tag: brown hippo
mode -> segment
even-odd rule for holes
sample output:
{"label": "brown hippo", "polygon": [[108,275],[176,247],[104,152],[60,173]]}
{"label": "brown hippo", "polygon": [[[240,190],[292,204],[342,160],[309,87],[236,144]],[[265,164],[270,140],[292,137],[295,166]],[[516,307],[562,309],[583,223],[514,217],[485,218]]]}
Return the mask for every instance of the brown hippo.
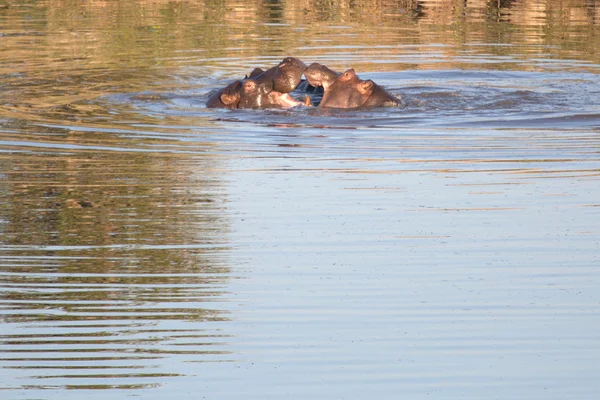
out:
{"label": "brown hippo", "polygon": [[304,73],[309,84],[313,86],[321,86],[324,90],[324,94],[319,107],[338,108],[350,108],[384,106],[398,106],[402,104],[401,100],[390,94],[381,87],[371,80],[361,80],[352,68],[341,74],[334,71],[318,63],[313,63],[306,69]]}
{"label": "brown hippo", "polygon": [[273,83],[273,90],[283,93],[289,93],[296,89],[296,88],[302,79],[302,76],[307,67],[303,62],[296,58],[292,57],[286,57],[278,65],[274,74]]}
{"label": "brown hippo", "polygon": [[241,92],[241,97],[237,108],[265,108],[278,107],[287,108],[302,104],[291,97],[288,93],[296,89],[301,80],[303,73],[306,69],[306,65],[301,61],[292,57],[285,57],[277,66],[264,71],[259,68],[255,68],[244,82]]}
{"label": "brown hippo", "polygon": [[289,108],[304,104],[301,102],[296,100],[288,93],[282,93],[271,89],[260,80],[252,79],[249,78],[243,82],[240,92],[240,99],[237,108]]}
{"label": "brown hippo", "polygon": [[224,88],[211,95],[208,100],[206,104],[207,108],[237,108],[240,100],[241,95],[242,81],[237,80],[233,82]]}
{"label": "brown hippo", "polygon": [[324,90],[327,90],[337,79],[341,74],[330,69],[324,65],[317,63],[313,63],[303,72],[309,84],[316,87],[323,87]]}
{"label": "brown hippo", "polygon": [[211,96],[207,102],[207,107],[212,108],[218,107],[223,108],[263,108],[276,107],[287,108],[302,104],[291,97],[288,92],[294,91],[300,82],[306,66],[302,61],[292,57],[286,57],[276,66],[265,71],[257,67],[242,81],[236,81]]}
{"label": "brown hippo", "polygon": [[405,104],[401,97],[396,97],[388,92],[382,87],[377,84],[371,80],[367,80],[366,82],[372,85],[372,90],[371,94],[363,105],[363,107],[379,107],[383,106],[388,107],[397,107],[404,106]]}

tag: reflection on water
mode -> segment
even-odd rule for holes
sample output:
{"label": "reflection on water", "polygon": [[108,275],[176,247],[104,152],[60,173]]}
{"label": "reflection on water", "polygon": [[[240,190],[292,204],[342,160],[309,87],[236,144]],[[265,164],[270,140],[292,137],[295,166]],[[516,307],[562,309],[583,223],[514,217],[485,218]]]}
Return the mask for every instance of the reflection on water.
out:
{"label": "reflection on water", "polygon": [[[225,197],[220,176],[212,171],[218,168],[219,161],[191,156],[187,158],[127,149],[136,147],[136,141],[118,140],[100,132],[84,134],[56,128],[24,127],[17,133],[4,133],[4,148],[11,151],[0,160],[4,176],[0,198],[2,204],[3,326],[3,359],[8,367],[28,370],[32,380],[27,387],[114,388],[144,387],[158,385],[164,377],[178,375],[182,372],[165,371],[158,360],[177,355],[193,360],[226,360],[228,352],[221,347],[228,340],[219,323],[228,320],[227,312],[210,304],[225,295],[230,268],[226,260],[228,224],[224,209]],[[43,138],[41,144],[50,148],[31,151],[22,146],[36,136]],[[50,146],[51,142],[60,140],[61,145]]]}
{"label": "reflection on water", "polygon": [[[190,398],[428,398],[595,399],[599,390],[596,369],[600,355],[598,308],[600,133],[598,3],[590,0],[550,1],[271,1],[32,1],[0,3],[0,394],[9,399],[141,396],[158,399],[177,394]],[[406,108],[363,110],[206,110],[206,94],[256,67],[271,66],[287,54],[340,69],[351,67],[407,100]]]}

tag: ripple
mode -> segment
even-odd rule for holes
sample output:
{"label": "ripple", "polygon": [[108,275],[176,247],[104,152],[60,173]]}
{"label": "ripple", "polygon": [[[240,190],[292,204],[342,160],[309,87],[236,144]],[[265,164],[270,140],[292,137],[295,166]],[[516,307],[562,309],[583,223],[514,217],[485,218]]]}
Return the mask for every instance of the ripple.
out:
{"label": "ripple", "polygon": [[[192,2],[92,2],[1,6],[5,57],[0,63],[0,333],[1,391],[14,398],[144,397],[195,396],[229,399],[290,398],[427,398],[558,398],[593,399],[597,397],[599,251],[598,133],[600,128],[597,19],[590,4],[522,2],[468,3],[457,8],[438,0],[421,2],[260,4],[229,2],[224,6]],[[359,110],[217,110],[204,107],[208,93],[256,68],[274,65],[286,54],[341,70],[353,67],[363,79],[372,79],[406,101],[406,107]]]}

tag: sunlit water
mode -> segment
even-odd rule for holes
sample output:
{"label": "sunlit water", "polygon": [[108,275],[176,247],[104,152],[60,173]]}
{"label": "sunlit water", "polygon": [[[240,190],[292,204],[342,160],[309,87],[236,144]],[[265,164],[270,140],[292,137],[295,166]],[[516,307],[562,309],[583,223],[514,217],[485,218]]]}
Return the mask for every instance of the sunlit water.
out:
{"label": "sunlit water", "polygon": [[[459,2],[274,3],[116,2],[25,1],[0,3],[0,323],[0,395],[1,399],[163,398],[218,399],[598,399],[600,356],[600,57],[599,12],[595,2]],[[403,108],[360,110],[206,110],[207,94],[258,67],[272,66],[287,54],[339,70],[351,67],[406,100]]]}

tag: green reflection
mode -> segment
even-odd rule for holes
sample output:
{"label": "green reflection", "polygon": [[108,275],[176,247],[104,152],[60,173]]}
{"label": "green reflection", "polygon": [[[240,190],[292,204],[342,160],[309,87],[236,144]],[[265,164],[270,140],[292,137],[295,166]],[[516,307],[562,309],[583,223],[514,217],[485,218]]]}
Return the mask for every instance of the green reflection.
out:
{"label": "green reflection", "polygon": [[[498,57],[513,58],[488,68],[537,69],[536,59],[579,60],[600,63],[599,9],[595,0],[520,0],[469,1],[447,0],[373,0],[147,1],[49,0],[0,3],[0,32],[3,56],[0,65],[0,136],[4,142],[0,156],[0,227],[3,263],[2,322],[34,333],[3,334],[4,358],[12,360],[18,369],[39,369],[39,361],[56,361],[57,369],[81,368],[117,369],[150,368],[145,360],[176,355],[196,356],[192,361],[222,361],[228,337],[221,325],[231,318],[227,305],[229,280],[236,275],[229,265],[229,227],[223,171],[218,158],[202,152],[215,145],[208,140],[180,143],[161,126],[176,126],[176,134],[191,132],[185,126],[204,127],[208,136],[213,125],[203,117],[151,116],[129,104],[133,96],[119,102],[105,99],[114,94],[205,89],[206,80],[214,84],[256,66],[268,66],[290,54],[308,61],[324,60],[335,69],[351,66],[360,71],[379,70],[481,68],[480,61]],[[75,389],[137,388],[161,384],[94,384],[108,375],[60,375],[56,371],[35,378],[88,379],[80,385],[54,386]],[[165,372],[143,374],[117,373],[109,377],[156,377],[159,383],[176,374]],[[21,387],[41,389],[30,382],[26,380]],[[149,94],[147,101],[169,101]],[[114,364],[118,359],[141,364]]]}
{"label": "green reflection", "polygon": [[[12,120],[2,125],[5,140],[26,143],[22,148],[16,144],[0,157],[0,210],[2,293],[0,300],[4,309],[0,319],[5,328],[0,338],[4,348],[0,355],[8,364],[6,368],[33,369],[35,374],[22,383],[22,388],[37,389],[28,383],[43,379],[51,382],[76,379],[83,382],[72,389],[100,389],[152,387],[179,373],[163,372],[160,364],[146,362],[148,357],[129,357],[131,353],[162,357],[185,356],[197,361],[220,361],[230,353],[226,347],[228,336],[212,325],[229,321],[229,311],[213,305],[229,296],[226,283],[231,279],[231,270],[227,259],[229,222],[224,210],[226,198],[217,159],[200,153],[183,155],[177,152],[141,151],[153,145],[152,139],[141,139],[131,134],[120,136],[108,131],[76,132],[66,128],[44,127],[27,120]],[[95,366],[118,371],[109,376],[101,372],[66,376],[50,366],[40,374],[40,360],[49,360],[60,369]],[[74,112],[73,122],[84,127],[100,115]],[[143,383],[95,385],[95,383],[113,379],[151,380]],[[56,110],[32,116],[58,118]],[[131,368],[142,368],[150,372],[130,374]],[[43,148],[29,147],[37,141]]]}
{"label": "green reflection", "polygon": [[[335,54],[338,47],[343,47],[344,51],[386,45],[390,46],[438,44],[457,46],[474,43],[537,46],[522,53],[527,58],[549,56],[598,62],[600,10],[596,1],[580,0],[561,1],[547,0],[478,0],[472,1],[442,0],[397,0],[385,1],[315,0],[285,1],[274,0],[181,2],[173,1],[50,1],[24,2],[22,6],[3,9],[3,46],[18,63],[5,63],[0,66],[1,74],[26,74],[30,83],[36,78],[35,86],[48,85],[49,94],[76,99],[86,98],[116,90],[114,83],[126,81],[132,92],[158,86],[157,75],[166,79],[183,65],[203,66],[209,69],[240,67],[235,64],[251,58],[266,58],[273,62],[282,55],[291,53],[309,60]],[[497,46],[475,49],[475,54],[495,53]],[[58,91],[53,79],[61,80],[68,90]],[[364,63],[371,57],[366,52]],[[453,52],[444,55],[452,58]]]}

